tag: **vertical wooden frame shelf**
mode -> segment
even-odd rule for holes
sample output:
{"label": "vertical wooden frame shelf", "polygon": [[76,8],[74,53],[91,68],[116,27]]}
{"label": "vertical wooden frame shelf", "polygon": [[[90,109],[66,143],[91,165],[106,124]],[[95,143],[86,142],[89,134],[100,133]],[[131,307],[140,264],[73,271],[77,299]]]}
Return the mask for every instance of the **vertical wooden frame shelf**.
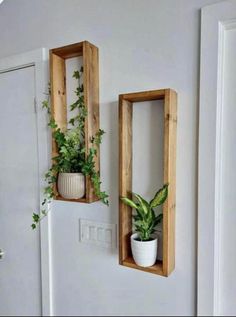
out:
{"label": "vertical wooden frame shelf", "polygon": [[[84,95],[84,99],[88,114],[85,121],[85,140],[86,154],[89,150],[91,137],[94,136],[99,129],[99,65],[98,61],[99,57],[98,52],[98,48],[92,44],[86,41],[50,50],[50,68],[51,90],[51,103],[52,115],[60,128],[64,130],[67,128],[67,111],[66,88],[66,60],[71,58],[83,56],[83,75]],[[71,200],[65,199],[56,195],[56,199],[60,200],[80,202],[90,203],[98,200],[95,194],[90,178],[86,176],[86,193],[84,198],[76,200]],[[95,163],[97,171],[100,169],[100,159],[99,148],[98,151]],[[57,147],[55,142],[53,140],[52,147],[52,157],[57,156]],[[55,186],[54,191],[57,191]]]}
{"label": "vertical wooden frame shelf", "polygon": [[155,265],[151,267],[145,268],[137,266],[134,261],[132,256],[130,242],[130,237],[132,233],[132,209],[120,200],[119,205],[119,260],[121,265],[133,268],[167,277],[175,269],[175,217],[176,175],[176,138],[177,116],[177,93],[171,89],[158,90],[125,94],[119,95],[119,151],[120,155],[119,166],[119,191],[120,197],[132,197],[132,123],[133,103],[154,100],[164,100],[164,183],[169,183],[169,192],[168,197],[163,207],[163,261],[157,261]]}

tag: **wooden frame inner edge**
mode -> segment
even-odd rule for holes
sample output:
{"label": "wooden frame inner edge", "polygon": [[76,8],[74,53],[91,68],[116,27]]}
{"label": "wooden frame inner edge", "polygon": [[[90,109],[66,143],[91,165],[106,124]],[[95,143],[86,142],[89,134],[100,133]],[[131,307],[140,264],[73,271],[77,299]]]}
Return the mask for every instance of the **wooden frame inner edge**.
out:
{"label": "wooden frame inner edge", "polygon": [[[176,162],[176,135],[177,113],[177,93],[171,89],[157,90],[133,93],[119,95],[119,135],[120,157],[119,167],[120,171],[119,188],[120,196],[131,196],[132,186],[132,121],[133,103],[138,102],[154,100],[164,100],[164,183],[169,183],[169,193],[168,198],[163,207],[163,254],[162,271],[156,274],[167,276],[174,270],[175,264],[175,210]],[[119,260],[120,264],[155,273],[154,268],[139,268],[132,264],[128,265],[123,263],[131,255],[130,245],[130,234],[132,231],[132,212],[131,208],[125,205],[119,199]]]}

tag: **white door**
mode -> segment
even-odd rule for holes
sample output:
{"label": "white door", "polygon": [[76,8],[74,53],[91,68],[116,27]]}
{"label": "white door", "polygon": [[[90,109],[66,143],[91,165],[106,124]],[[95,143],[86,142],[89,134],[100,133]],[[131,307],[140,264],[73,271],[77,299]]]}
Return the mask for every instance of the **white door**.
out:
{"label": "white door", "polygon": [[31,226],[32,212],[38,211],[39,205],[43,190],[43,175],[48,165],[48,136],[46,115],[39,106],[44,98],[44,94],[47,84],[46,62],[48,54],[44,48],[30,52],[6,58],[0,60],[0,229],[0,315],[14,315],[18,316],[31,315],[52,315],[51,306],[50,260],[50,238],[48,217],[37,231],[32,231]]}
{"label": "white door", "polygon": [[236,1],[231,0],[207,7],[202,10],[201,68],[199,150],[199,221],[198,244],[199,248],[198,257],[198,315],[211,315],[236,316],[236,310],[236,220],[236,99]]}
{"label": "white door", "polygon": [[41,315],[41,293],[40,270],[40,254],[39,231],[32,232],[30,226],[32,212],[38,210],[39,206],[39,191],[38,168],[37,141],[36,116],[34,104],[35,97],[34,70],[34,66],[0,73],[0,178],[0,248],[6,253],[0,264],[0,315]]}

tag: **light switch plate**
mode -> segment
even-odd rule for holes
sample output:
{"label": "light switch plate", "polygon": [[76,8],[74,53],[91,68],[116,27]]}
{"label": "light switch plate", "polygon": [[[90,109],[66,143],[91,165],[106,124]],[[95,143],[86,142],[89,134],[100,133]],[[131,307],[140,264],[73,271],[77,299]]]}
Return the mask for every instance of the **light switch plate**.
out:
{"label": "light switch plate", "polygon": [[116,224],[102,223],[100,223],[84,219],[80,219],[79,222],[79,230],[80,242],[91,244],[104,248],[109,248],[113,249],[116,248],[117,244],[117,228]]}

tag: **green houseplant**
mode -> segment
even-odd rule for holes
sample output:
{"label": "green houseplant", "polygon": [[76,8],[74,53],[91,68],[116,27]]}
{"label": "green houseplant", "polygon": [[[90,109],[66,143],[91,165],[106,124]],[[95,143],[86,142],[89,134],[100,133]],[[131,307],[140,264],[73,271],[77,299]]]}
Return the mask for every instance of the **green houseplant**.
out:
{"label": "green houseplant", "polygon": [[156,214],[154,208],[163,205],[166,200],[168,196],[168,183],[161,188],[161,189],[157,191],[153,199],[149,203],[141,196],[137,194],[133,193],[134,199],[130,199],[126,197],[121,197],[121,200],[127,205],[136,210],[134,217],[133,215],[135,233],[131,237],[131,247],[133,256],[135,261],[137,265],[144,267],[151,266],[155,264],[157,256],[157,248],[158,244],[157,237],[153,236],[156,230],[156,226],[162,221],[163,217],[163,213]]}
{"label": "green houseplant", "polygon": [[[51,114],[50,99],[50,86],[49,89],[47,100],[43,101],[42,107],[47,111],[49,118],[48,126],[52,129],[52,134],[57,146],[58,154],[53,160],[52,165],[45,175],[45,181],[48,183],[44,190],[45,197],[42,203],[42,210],[38,213],[33,213],[33,218],[32,229],[36,228],[38,223],[47,215],[47,205],[55,196],[54,187],[57,182],[59,193],[63,196],[67,197],[63,187],[63,177],[73,177],[73,183],[79,180],[80,184],[76,186],[78,190],[76,198],[81,198],[84,194],[84,182],[83,177],[88,175],[91,179],[95,193],[100,200],[105,204],[108,205],[108,196],[105,191],[101,191],[100,186],[101,184],[99,172],[95,169],[95,158],[97,154],[98,147],[102,141],[102,137],[105,132],[103,130],[99,129],[95,135],[91,138],[89,151],[86,155],[85,142],[85,119],[87,115],[86,106],[84,102],[83,85],[82,83],[83,67],[78,71],[74,72],[73,77],[78,83],[75,93],[77,97],[75,102],[69,106],[71,111],[77,114],[68,121],[72,128],[64,130],[60,129]],[[74,180],[74,175],[78,178]]]}

